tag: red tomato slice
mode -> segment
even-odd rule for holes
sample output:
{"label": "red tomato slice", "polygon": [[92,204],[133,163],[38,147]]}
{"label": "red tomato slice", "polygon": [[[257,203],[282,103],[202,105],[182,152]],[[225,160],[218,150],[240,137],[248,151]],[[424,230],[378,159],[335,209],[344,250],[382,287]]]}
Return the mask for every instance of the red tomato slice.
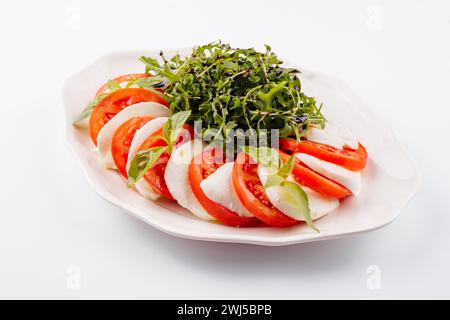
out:
{"label": "red tomato slice", "polygon": [[167,102],[162,97],[156,93],[142,88],[128,88],[126,89],[119,89],[113,92],[100,101],[92,112],[89,123],[89,130],[91,138],[95,145],[97,145],[97,137],[102,127],[119,112],[126,107],[130,106],[130,105],[142,102],[156,102],[168,106]]}
{"label": "red tomato slice", "polygon": [[[296,158],[294,168],[292,174],[297,182],[310,188],[316,191],[321,194],[338,199],[342,199],[352,194],[349,190],[335,181],[331,180],[308,167],[304,163],[297,159]],[[290,157],[287,153],[280,152],[280,157],[284,162]]]}
{"label": "red tomato slice", "polygon": [[[164,175],[168,160],[169,160],[170,156],[169,152],[166,151],[160,156],[153,167],[144,175],[144,179],[151,185],[154,191],[165,197],[169,199],[174,200],[173,196],[170,193],[165,182]],[[167,145],[163,139],[154,138],[162,135],[162,130],[161,128],[148,137],[140,147],[139,150],[142,150],[154,147]],[[181,130],[176,142],[175,147],[180,145],[192,139],[194,134],[193,127],[187,124],[185,124]]]}
{"label": "red tomato slice", "polygon": [[288,151],[291,153],[294,152],[295,147],[298,145],[298,144],[297,140],[290,138],[281,138],[279,141],[279,147],[281,150]]}
{"label": "red tomato slice", "polygon": [[224,156],[223,152],[215,149],[209,149],[195,157],[189,167],[189,177],[191,189],[205,210],[212,216],[225,225],[236,227],[246,227],[258,225],[259,221],[254,217],[243,217],[221,205],[213,201],[206,196],[200,186],[200,183],[211,174],[217,170],[224,162]]}
{"label": "red tomato slice", "polygon": [[359,144],[358,149],[353,149],[346,147],[340,149],[324,144],[303,140],[298,144],[296,140],[290,139],[280,139],[280,146],[282,149],[290,151],[294,153],[303,153],[311,155],[325,161],[330,162],[348,169],[356,171],[364,169],[367,161],[368,155],[363,145]]}
{"label": "red tomato slice", "polygon": [[130,146],[136,131],[146,124],[146,123],[151,120],[155,118],[151,116],[144,116],[140,117],[135,117],[130,119],[117,128],[114,134],[113,133],[111,148],[112,157],[119,171],[124,178],[128,178],[126,167],[128,156]]}
{"label": "red tomato slice", "polygon": [[[114,78],[113,80],[119,84],[126,82],[129,82],[137,79],[150,77],[153,75],[147,74],[127,74]],[[109,87],[108,84],[109,83],[106,83],[100,87],[96,94],[96,96],[98,96],[103,93],[107,91]]]}
{"label": "red tomato slice", "polygon": [[241,152],[236,159],[233,170],[233,184],[239,198],[242,203],[255,217],[271,226],[278,227],[288,227],[299,223],[299,221],[295,220],[284,214],[273,206],[268,198],[257,174],[257,164],[254,164],[249,161],[250,157],[247,153]]}

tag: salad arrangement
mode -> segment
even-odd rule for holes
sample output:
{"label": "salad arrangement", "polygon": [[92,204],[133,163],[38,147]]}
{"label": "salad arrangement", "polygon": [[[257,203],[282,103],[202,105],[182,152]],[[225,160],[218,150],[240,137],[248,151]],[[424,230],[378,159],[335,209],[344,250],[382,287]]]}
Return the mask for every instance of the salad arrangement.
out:
{"label": "salad arrangement", "polygon": [[145,67],[144,73],[123,75],[109,81],[99,89],[96,95],[73,123],[78,127],[87,126],[92,141],[97,148],[100,164],[107,169],[115,169],[126,180],[128,188],[133,188],[151,201],[163,198],[175,201],[200,219],[214,221],[233,227],[253,227],[258,226],[289,227],[303,222],[319,233],[313,221],[337,209],[341,201],[350,196],[357,196],[361,189],[361,175],[368,158],[366,150],[346,127],[326,120],[321,112],[322,106],[302,91],[299,70],[285,67],[267,45],[265,53],[251,49],[237,49],[223,43],[213,43],[194,48],[188,57],[178,55],[168,58],[161,52],[160,57],[140,57]]}

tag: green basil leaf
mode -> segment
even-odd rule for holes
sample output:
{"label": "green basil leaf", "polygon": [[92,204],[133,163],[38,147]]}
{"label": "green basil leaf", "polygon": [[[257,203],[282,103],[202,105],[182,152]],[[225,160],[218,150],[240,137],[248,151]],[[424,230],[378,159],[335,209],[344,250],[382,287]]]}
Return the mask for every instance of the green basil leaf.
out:
{"label": "green basil leaf", "polygon": [[77,125],[82,121],[90,116],[93,110],[98,104],[98,103],[106,97],[109,93],[103,93],[99,95],[95,98],[95,99],[88,103],[88,104],[85,108],[75,120],[73,123],[73,125]]}
{"label": "green basil leaf", "polygon": [[285,181],[280,184],[283,189],[284,200],[293,206],[299,209],[303,214],[305,218],[306,222],[309,227],[313,229],[317,232],[320,232],[314,225],[313,223],[309,206],[308,198],[305,192],[300,185],[294,182],[289,181]]}
{"label": "green basil leaf", "polygon": [[82,121],[90,116],[93,110],[98,104],[98,103],[111,93],[121,88],[120,84],[118,83],[114,80],[108,80],[107,85],[108,83],[108,92],[105,92],[95,97],[85,108],[75,120],[72,125],[77,125]]}
{"label": "green basil leaf", "polygon": [[119,83],[114,80],[109,80],[108,83],[108,87],[110,92],[120,89],[121,89],[121,87]]}
{"label": "green basil leaf", "polygon": [[171,119],[169,118],[165,123],[162,128],[162,133],[163,137],[162,137],[166,142],[168,145],[170,140],[171,124]]}
{"label": "green basil leaf", "polygon": [[294,167],[295,161],[295,156],[293,155],[289,157],[289,159],[285,162],[284,162],[279,171],[278,174],[279,175],[283,178],[287,178],[292,172]]}
{"label": "green basil leaf", "polygon": [[172,115],[168,120],[163,127],[163,137],[166,141],[168,145],[169,152],[171,152],[174,145],[176,141],[182,127],[186,122],[189,118],[191,114],[191,110],[178,112]]}
{"label": "green basil leaf", "polygon": [[284,178],[279,175],[275,174],[268,176],[266,181],[264,185],[264,189],[265,187],[266,189],[274,186],[278,186],[282,184],[284,182]]}
{"label": "green basil leaf", "polygon": [[138,152],[134,158],[133,158],[128,171],[128,187],[132,186],[143,177],[148,170],[152,168],[161,155],[167,150],[167,146],[162,146],[143,150]]}
{"label": "green basil leaf", "polygon": [[279,154],[275,149],[267,147],[259,147],[245,146],[244,151],[248,154],[260,164],[265,167],[272,168],[278,170],[280,165],[280,161]]}

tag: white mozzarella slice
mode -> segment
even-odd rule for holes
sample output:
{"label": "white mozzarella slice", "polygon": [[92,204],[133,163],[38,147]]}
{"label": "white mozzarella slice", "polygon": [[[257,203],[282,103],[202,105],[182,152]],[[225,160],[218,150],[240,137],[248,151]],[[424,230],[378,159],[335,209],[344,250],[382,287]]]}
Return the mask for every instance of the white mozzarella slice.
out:
{"label": "white mozzarella slice", "polygon": [[112,136],[118,127],[129,119],[139,116],[147,116],[162,117],[170,115],[170,110],[165,106],[161,104],[153,102],[143,102],[131,105],[125,108],[115,115],[111,120],[106,123],[100,131],[97,138],[97,146],[100,163],[106,168],[116,169],[116,167],[111,154],[111,150]]}
{"label": "white mozzarella slice", "polygon": [[233,186],[232,177],[233,168],[234,162],[230,162],[224,164],[200,183],[202,190],[208,198],[243,217],[252,217],[253,215],[243,206],[238,197]]}
{"label": "white mozzarella slice", "polygon": [[319,159],[313,156],[307,154],[297,153],[296,152],[295,156],[309,167],[315,171],[323,175],[328,178],[337,182],[345,187],[351,191],[353,195],[358,196],[360,192],[361,188],[361,171],[352,171],[332,163],[325,161]]}
{"label": "white mozzarella slice", "polygon": [[[305,186],[301,186],[307,195],[311,216],[314,221],[335,210],[339,207],[339,200],[334,198],[324,196]],[[267,195],[273,206],[288,216],[296,220],[305,221],[304,212],[301,211],[296,207],[292,205],[286,200],[288,197],[283,188],[279,186],[274,186],[265,189]],[[273,173],[269,169],[259,166],[258,169],[258,174],[262,183],[266,182],[268,176]],[[287,179],[287,180],[297,183],[291,174]]]}
{"label": "white mozzarella slice", "polygon": [[196,216],[205,220],[215,219],[207,213],[198,200],[191,189],[188,174],[188,169],[193,157],[201,153],[204,146],[202,144],[200,140],[194,140],[185,143],[173,151],[167,164],[164,177],[167,186],[171,194],[180,205],[190,211]]}
{"label": "white mozzarella slice", "polygon": [[340,125],[336,123],[331,122],[327,122],[324,129],[317,127],[311,127],[310,131],[304,136],[307,140],[319,143],[325,144],[341,149],[345,146],[349,147],[353,149],[358,149],[358,140],[352,133],[349,129]]}
{"label": "white mozzarella slice", "polygon": [[[138,152],[140,147],[148,137],[163,126],[168,119],[168,117],[160,117],[149,121],[146,124],[136,131],[130,146],[128,156],[126,168],[128,172],[132,160]],[[148,183],[144,178],[142,178],[136,182],[134,186],[138,191],[141,194],[145,197],[151,200],[157,200],[160,196]]]}

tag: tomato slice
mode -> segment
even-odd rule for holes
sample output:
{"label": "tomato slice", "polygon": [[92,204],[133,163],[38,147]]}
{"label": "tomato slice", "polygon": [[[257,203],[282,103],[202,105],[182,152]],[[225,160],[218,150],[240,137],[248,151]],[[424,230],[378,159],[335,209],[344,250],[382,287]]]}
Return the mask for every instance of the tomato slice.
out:
{"label": "tomato slice", "polygon": [[151,120],[155,118],[151,116],[144,116],[140,117],[135,117],[130,119],[117,128],[114,134],[113,133],[111,148],[112,157],[121,175],[125,178],[127,178],[127,171],[126,166],[128,158],[129,149],[134,136],[137,130],[146,124],[146,123]]}
{"label": "tomato slice", "polygon": [[[137,79],[150,77],[153,75],[147,74],[127,74],[114,78],[113,80],[119,84],[126,82],[129,82]],[[103,93],[107,91],[109,87],[108,84],[109,83],[106,83],[100,87],[96,94],[96,96],[98,96]]]}
{"label": "tomato slice", "polygon": [[[170,193],[165,182],[164,175],[166,167],[170,157],[170,153],[166,151],[160,156],[153,167],[146,172],[144,178],[151,186],[154,190],[156,192],[168,199],[174,200],[173,196]],[[163,146],[167,145],[165,141],[159,138],[154,138],[162,135],[162,129],[159,129],[149,136],[140,147],[139,150],[142,150],[154,147]],[[176,147],[192,139],[194,135],[194,131],[192,125],[185,124],[181,130],[179,135],[175,144],[175,148]]]}
{"label": "tomato slice", "polygon": [[266,193],[257,173],[257,169],[258,165],[249,161],[250,157],[246,152],[240,152],[237,157],[233,169],[233,184],[239,198],[242,203],[255,217],[271,226],[278,227],[288,227],[299,223],[299,221],[295,220],[284,214],[273,206],[268,198]]}
{"label": "tomato slice", "polygon": [[255,217],[242,217],[238,214],[219,204],[213,201],[206,196],[200,186],[201,182],[223,165],[225,157],[222,151],[213,148],[203,152],[195,157],[189,167],[189,178],[191,189],[205,210],[212,216],[225,225],[236,227],[247,227],[254,226],[260,223]]}
{"label": "tomato slice", "polygon": [[288,151],[291,153],[294,152],[295,147],[299,144],[297,141],[297,140],[290,138],[281,138],[279,141],[279,147],[281,150]]}
{"label": "tomato slice", "polygon": [[343,167],[347,169],[357,171],[365,168],[368,156],[367,152],[363,145],[359,144],[358,149],[353,149],[346,147],[340,149],[324,144],[303,140],[298,144],[296,140],[290,139],[280,139],[280,146],[282,149],[290,151],[294,153],[303,153],[311,155],[325,161],[330,162]]}
{"label": "tomato slice", "polygon": [[142,88],[127,88],[125,89],[119,89],[111,93],[99,102],[92,112],[89,123],[89,130],[91,138],[95,145],[97,145],[97,137],[102,127],[119,112],[126,107],[130,106],[130,105],[142,102],[156,102],[168,106],[167,102],[162,97],[156,93]]}
{"label": "tomato slice", "polygon": [[[295,180],[302,185],[309,187],[314,190],[321,194],[338,199],[342,199],[352,194],[350,190],[336,182],[331,180],[317,172],[311,169],[298,159],[296,158],[294,168],[292,174]],[[290,156],[285,153],[280,151],[280,158],[285,162]]]}

